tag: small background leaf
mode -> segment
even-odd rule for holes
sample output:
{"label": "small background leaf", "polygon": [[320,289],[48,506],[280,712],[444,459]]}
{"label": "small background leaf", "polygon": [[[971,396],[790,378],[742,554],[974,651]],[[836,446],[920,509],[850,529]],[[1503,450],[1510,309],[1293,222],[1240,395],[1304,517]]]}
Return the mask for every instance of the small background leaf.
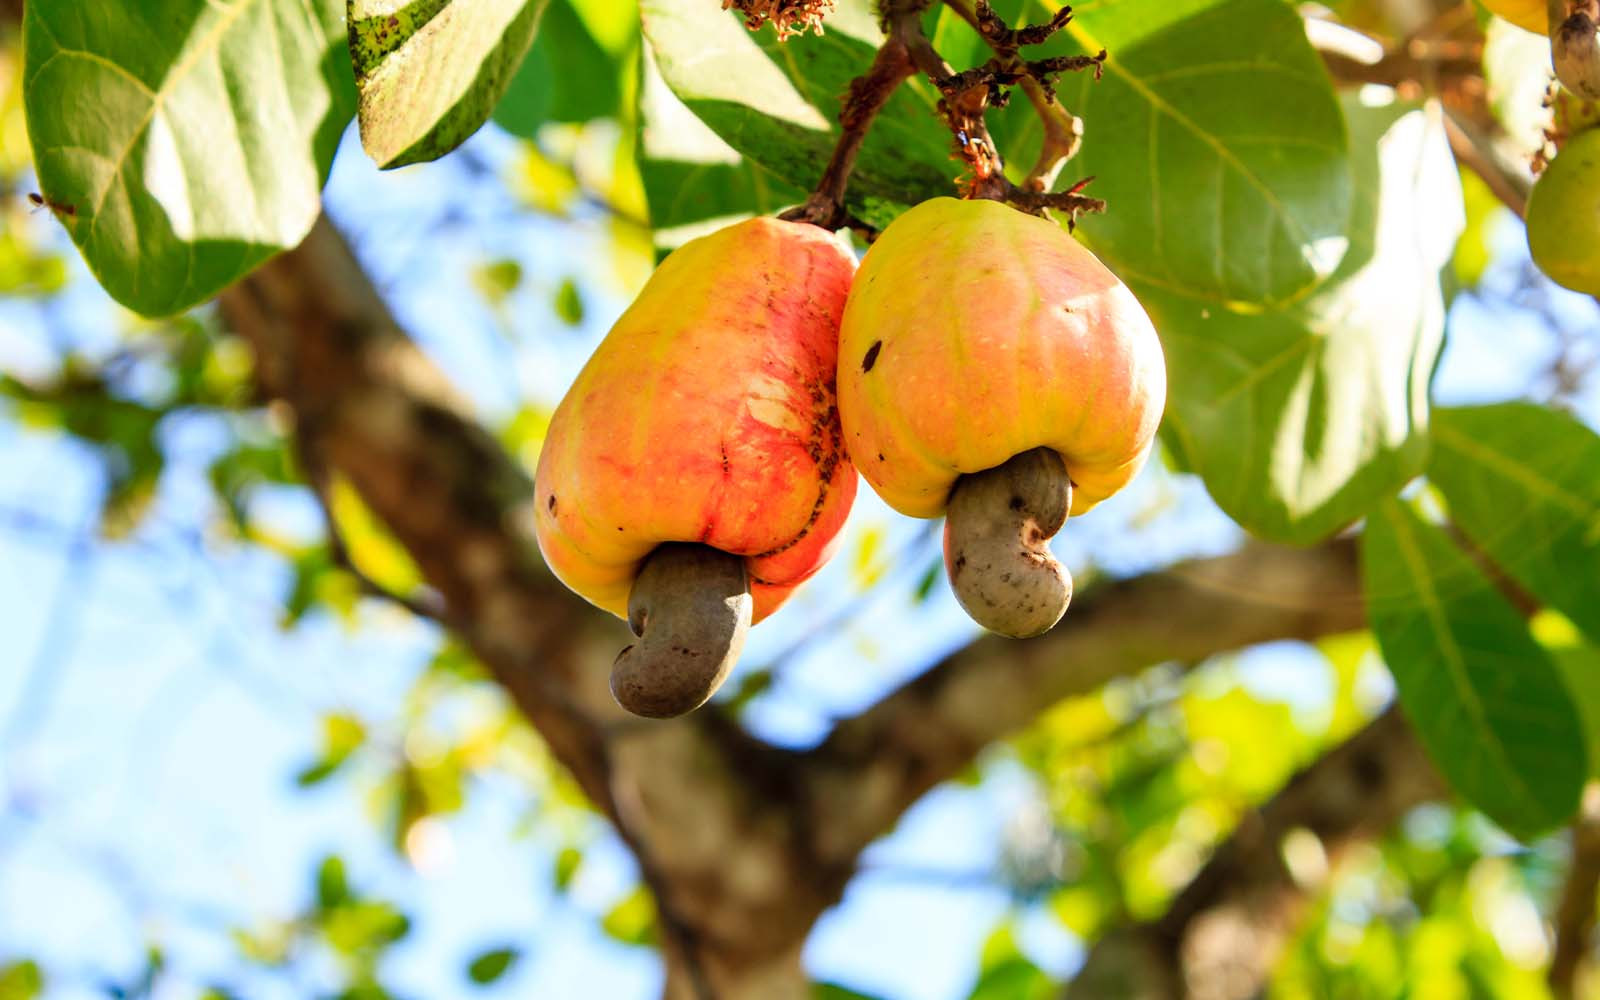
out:
{"label": "small background leaf", "polygon": [[1552,827],[1574,814],[1588,769],[1586,742],[1579,711],[1552,659],[1529,633],[1526,623],[1470,560],[1437,528],[1426,523],[1401,502],[1390,500],[1370,517],[1362,544],[1363,579],[1371,626],[1396,683],[1401,703],[1440,772],[1462,796],[1516,836],[1529,837]]}
{"label": "small background leaf", "polygon": [[503,947],[486,951],[475,957],[468,965],[467,973],[470,980],[477,985],[489,985],[502,978],[518,960],[521,954],[517,948]]}

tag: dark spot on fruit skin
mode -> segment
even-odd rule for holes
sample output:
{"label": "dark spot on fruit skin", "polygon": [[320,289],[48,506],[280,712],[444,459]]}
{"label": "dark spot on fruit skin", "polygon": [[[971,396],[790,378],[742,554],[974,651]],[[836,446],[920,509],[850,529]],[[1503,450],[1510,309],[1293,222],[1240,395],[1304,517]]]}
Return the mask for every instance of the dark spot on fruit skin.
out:
{"label": "dark spot on fruit skin", "polygon": [[547,508],[550,514],[554,515],[557,510],[557,499],[555,495],[551,494],[548,499]]}
{"label": "dark spot on fruit skin", "polygon": [[885,457],[883,453],[878,453],[877,458],[879,462],[886,461]]}
{"label": "dark spot on fruit skin", "polygon": [[959,574],[965,567],[967,560],[964,554],[958,555],[953,564],[953,575]]}
{"label": "dark spot on fruit skin", "polygon": [[874,342],[867,351],[862,362],[862,369],[863,373],[870,372],[874,366],[882,348],[882,340]]}
{"label": "dark spot on fruit skin", "polygon": [[1016,511],[1020,511],[1025,507],[1025,502],[1022,497],[1014,495],[1010,500],[1009,505],[1011,510]]}

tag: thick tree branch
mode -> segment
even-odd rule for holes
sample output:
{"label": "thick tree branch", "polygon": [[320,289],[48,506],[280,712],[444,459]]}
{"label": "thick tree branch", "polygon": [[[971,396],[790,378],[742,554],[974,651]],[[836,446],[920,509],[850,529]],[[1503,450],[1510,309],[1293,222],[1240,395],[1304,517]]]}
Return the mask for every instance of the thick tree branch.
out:
{"label": "thick tree branch", "polygon": [[1244,1000],[1258,996],[1284,943],[1293,932],[1319,872],[1294,871],[1284,849],[1287,836],[1301,830],[1315,837],[1323,859],[1335,860],[1344,848],[1382,833],[1415,806],[1442,796],[1446,789],[1398,708],[1390,708],[1356,735],[1300,773],[1266,804],[1246,816],[1159,920],[1114,933],[1097,944],[1067,992],[1068,1000]]}
{"label": "thick tree branch", "polygon": [[1364,615],[1353,543],[1340,541],[1307,551],[1252,544],[1233,555],[1184,563],[1158,573],[1103,585],[1081,596],[1062,625],[1039,639],[1016,641],[987,635],[954,654],[857,717],[840,723],[828,740],[803,759],[817,814],[831,817],[816,853],[843,863],[894,823],[902,811],[931,787],[963,770],[981,748],[1014,732],[1061,698],[1094,690],[1107,681],[1162,662],[1197,663],[1217,653],[1278,639],[1309,639],[1363,627]]}

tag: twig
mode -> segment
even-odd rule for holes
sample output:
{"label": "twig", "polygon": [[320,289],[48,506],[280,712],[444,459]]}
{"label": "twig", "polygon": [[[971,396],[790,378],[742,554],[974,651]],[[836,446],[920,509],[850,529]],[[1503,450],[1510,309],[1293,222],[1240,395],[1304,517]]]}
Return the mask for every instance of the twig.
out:
{"label": "twig", "polygon": [[[1026,190],[1042,192],[1050,190],[1065,165],[1080,149],[1084,130],[1082,120],[1070,112],[1057,98],[1047,79],[1029,73],[1020,80],[1022,91],[1033,107],[1043,129],[1041,149],[1022,186]],[[992,10],[986,0],[978,0],[975,6],[967,0],[943,0],[944,4],[967,21],[1001,58],[1015,58],[1018,46],[1037,44],[1066,25],[1071,18],[1071,6],[1062,7],[1047,24],[1011,31]],[[1096,57],[1069,57],[1094,61],[1097,80],[1106,55],[1103,49]],[[1076,66],[1063,68],[1089,68],[1081,63]]]}
{"label": "twig", "polygon": [[1592,785],[1586,790],[1583,807],[1571,830],[1571,859],[1556,911],[1553,916],[1555,948],[1547,974],[1547,981],[1556,1000],[1571,1000],[1575,996],[1579,968],[1589,956],[1596,919],[1596,893],[1600,886],[1600,786]]}
{"label": "twig", "polygon": [[1457,161],[1482,179],[1495,197],[1520,218],[1525,215],[1527,198],[1531,186],[1526,179],[1515,174],[1511,165],[1502,162],[1486,139],[1465,123],[1446,113],[1442,118],[1451,150]]}
{"label": "twig", "polygon": [[784,213],[779,217],[793,221],[805,221],[834,231],[846,223],[862,229],[865,225],[851,218],[845,207],[844,200],[849,178],[858,153],[873,120],[897,87],[915,72],[908,51],[899,38],[892,35],[881,45],[868,72],[852,81],[840,112],[841,135],[816,189],[801,206]]}

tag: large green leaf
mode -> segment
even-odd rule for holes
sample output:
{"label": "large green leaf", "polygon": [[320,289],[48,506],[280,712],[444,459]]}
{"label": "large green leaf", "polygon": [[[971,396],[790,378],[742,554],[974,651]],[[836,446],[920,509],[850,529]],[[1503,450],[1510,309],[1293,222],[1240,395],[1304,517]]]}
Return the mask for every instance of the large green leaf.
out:
{"label": "large green leaf", "polygon": [[500,100],[534,38],[546,0],[347,0],[348,38],[360,95],[358,113],[363,146],[379,167],[388,168],[437,158],[449,152],[480,128]]}
{"label": "large green leaf", "polygon": [[319,194],[354,102],[338,0],[143,0],[137,3],[37,0],[26,7],[24,93],[27,125],[41,187],[48,197],[72,210],[58,213],[97,279],[117,301],[148,316],[174,313],[206,300],[270,256],[301,241],[319,212]]}
{"label": "large green leaf", "polygon": [[1439,277],[1462,225],[1459,181],[1437,111],[1399,105],[1368,109],[1352,101],[1347,107],[1353,137],[1356,198],[1348,254],[1333,278],[1309,298],[1282,309],[1246,313],[1135,284],[1164,339],[1170,382],[1165,433],[1181,463],[1201,475],[1220,506],[1249,530],[1265,537],[1302,544],[1319,539],[1360,517],[1375,503],[1421,472],[1426,457],[1429,379],[1442,343],[1445,308]]}
{"label": "large green leaf", "polygon": [[[1346,252],[1352,197],[1348,142],[1335,93],[1294,9],[1278,0],[1093,0],[1073,5],[1074,19],[1043,51],[1051,54],[1109,52],[1102,80],[1086,72],[1064,78],[1057,91],[1064,104],[1085,121],[1085,141],[1065,180],[1094,175],[1092,193],[1109,201],[1108,212],[1080,220],[1089,243],[1124,279],[1218,304],[1281,304],[1299,298],[1332,273]],[[995,122],[996,137],[1012,168],[1030,165],[1039,147],[1039,123],[1026,101],[1018,99]],[[1010,0],[1015,16],[1041,19],[1043,5]],[[954,51],[960,32],[941,23],[937,29]]]}
{"label": "large green leaf", "polygon": [[693,115],[665,85],[648,50],[644,55],[639,148],[640,169],[655,238],[659,247],[671,248],[708,229],[742,216],[771,213],[803,201],[806,194],[799,187],[789,184],[742,156]]}
{"label": "large green leaf", "polygon": [[534,139],[539,126],[547,122],[582,123],[598,118],[621,118],[625,76],[634,70],[629,51],[609,52],[596,37],[569,0],[550,0],[533,44],[492,114],[496,123],[516,135]]}
{"label": "large green leaf", "polygon": [[[869,68],[882,37],[866,0],[842,0],[828,21],[825,35],[796,37],[780,44],[770,27],[750,34],[733,13],[721,11],[716,3],[684,3],[677,0],[645,0],[641,5],[644,29],[663,79],[688,108],[736,151],[801,191],[814,187],[835,146],[840,101],[851,81]],[[934,113],[932,90],[920,83],[900,87],[879,115],[858,156],[847,199],[850,209],[865,221],[882,227],[907,207],[933,196],[950,193],[959,168],[951,157],[951,139]]]}
{"label": "large green leaf", "polygon": [[1600,641],[1600,437],[1572,416],[1530,402],[1441,410],[1434,419],[1435,451],[1427,472],[1448,499],[1452,520],[1498,565],[1541,600],[1564,613],[1594,641]]}
{"label": "large green leaf", "polygon": [[1575,811],[1588,770],[1586,741],[1579,710],[1553,661],[1529,633],[1526,622],[1466,555],[1446,536],[1396,500],[1383,503],[1369,520],[1362,545],[1363,578],[1370,624],[1396,683],[1401,703],[1441,773],[1462,796],[1517,836],[1529,837],[1562,822]]}

